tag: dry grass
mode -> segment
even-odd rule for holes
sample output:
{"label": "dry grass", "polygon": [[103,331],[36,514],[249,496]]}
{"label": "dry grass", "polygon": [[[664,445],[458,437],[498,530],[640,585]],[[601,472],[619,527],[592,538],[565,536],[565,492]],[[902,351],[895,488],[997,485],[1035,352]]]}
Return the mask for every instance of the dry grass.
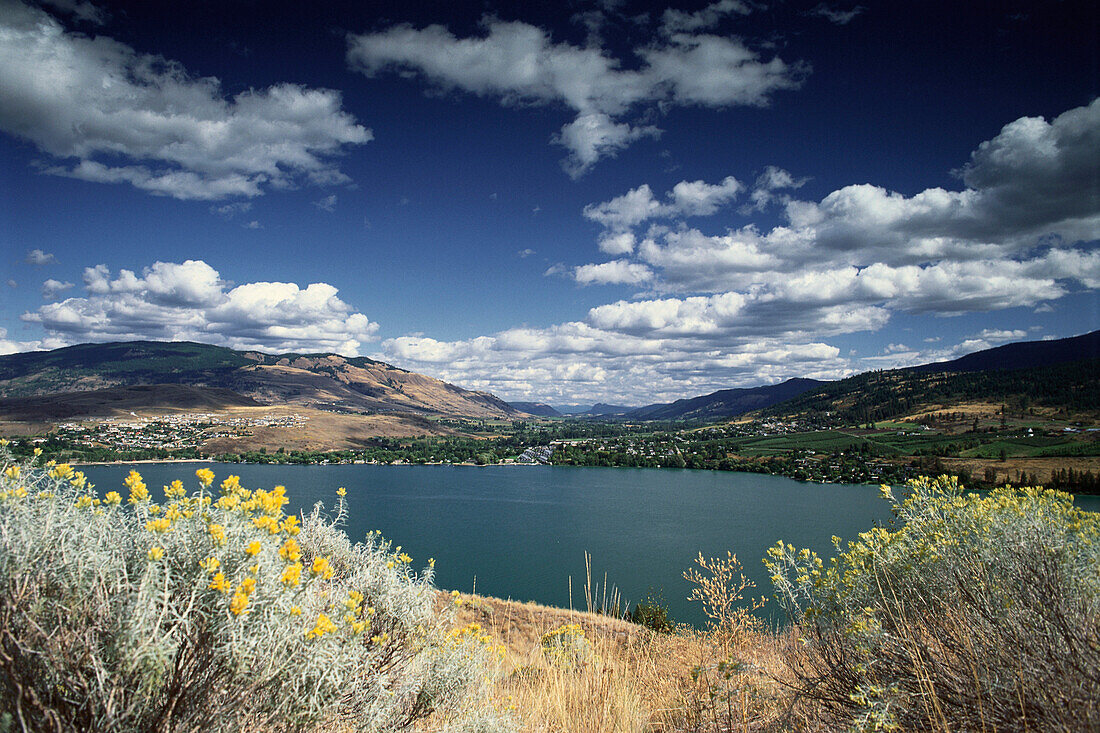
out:
{"label": "dry grass", "polygon": [[[531,733],[599,733],[657,731],[749,731],[782,729],[792,725],[784,682],[789,675],[782,651],[789,640],[766,631],[748,631],[722,645],[712,635],[685,628],[671,634],[659,634],[618,619],[583,612],[462,594],[457,623],[479,623],[504,650],[496,696],[498,706],[513,708],[523,731]],[[574,668],[556,666],[544,657],[540,643],[542,635],[565,624],[579,624],[595,653],[589,662]],[[717,669],[720,662],[732,659],[742,663],[728,677]]]}

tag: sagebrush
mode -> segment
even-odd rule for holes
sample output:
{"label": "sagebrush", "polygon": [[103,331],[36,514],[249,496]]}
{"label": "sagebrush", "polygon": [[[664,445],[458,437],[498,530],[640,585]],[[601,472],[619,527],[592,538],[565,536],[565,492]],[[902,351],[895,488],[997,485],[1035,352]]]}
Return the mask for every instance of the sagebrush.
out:
{"label": "sagebrush", "polygon": [[781,543],[769,551],[768,564],[777,593],[798,623],[803,642],[791,660],[803,694],[818,703],[834,725],[869,730],[937,730],[1059,731],[1100,730],[1100,561],[1100,516],[1074,508],[1071,495],[1039,488],[999,488],[983,495],[966,493],[953,477],[909,481],[901,501],[884,485],[883,496],[893,503],[898,529],[877,528],[863,534],[844,549],[835,537],[839,557],[826,567],[814,553]]}
{"label": "sagebrush", "polygon": [[320,505],[301,519],[283,512],[287,499],[283,487],[249,490],[230,475],[213,491],[214,474],[204,468],[196,472],[197,487],[189,492],[179,480],[164,488],[164,502],[157,503],[137,471],[127,478],[128,499],[116,491],[97,495],[81,473],[66,465],[17,463],[1,452],[4,464],[0,495],[0,704],[12,723],[25,729],[116,731],[239,730],[243,728],[289,730],[329,725],[349,730],[384,731],[404,729],[431,713],[449,729],[502,730],[511,726],[488,700],[492,651],[482,637],[449,633],[450,617],[436,612],[432,567],[413,572],[409,557],[375,533],[354,545],[338,527],[346,510],[342,488],[335,502],[335,518],[325,518]]}

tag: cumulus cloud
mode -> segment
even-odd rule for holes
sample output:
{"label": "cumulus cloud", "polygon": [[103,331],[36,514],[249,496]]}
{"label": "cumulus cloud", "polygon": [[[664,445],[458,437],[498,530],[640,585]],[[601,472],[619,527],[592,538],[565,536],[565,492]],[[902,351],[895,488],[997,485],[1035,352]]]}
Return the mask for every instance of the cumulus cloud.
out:
{"label": "cumulus cloud", "polygon": [[575,120],[564,125],[551,140],[569,152],[563,166],[572,177],[581,176],[600,159],[612,156],[639,139],[659,136],[659,129],[636,122],[644,113],[669,106],[766,106],[777,91],[798,88],[809,69],[802,63],[787,63],[777,56],[767,59],[738,38],[703,33],[726,16],[748,12],[748,6],[735,0],[722,0],[696,13],[666,11],[652,40],[632,50],[641,65],[615,57],[594,32],[585,47],[554,41],[546,30],[521,22],[484,17],[480,36],[458,37],[439,24],[417,29],[404,23],[379,32],[348,36],[348,65],[370,77],[389,72],[419,76],[437,88],[462,91],[498,100],[505,105],[564,106],[575,112]]}
{"label": "cumulus cloud", "polygon": [[[1100,101],[1047,120],[1025,118],[1009,124],[994,138],[978,147],[959,172],[962,190],[929,189],[907,196],[872,185],[845,186],[814,202],[793,197],[806,180],[778,167],[766,167],[748,188],[732,176],[716,182],[684,180],[659,195],[646,183],[583,209],[583,217],[601,226],[596,245],[610,260],[571,267],[558,264],[549,269],[585,285],[605,284],[645,289],[642,294],[590,308],[583,320],[537,328],[515,329],[463,341],[441,341],[420,335],[384,340],[381,355],[402,365],[514,398],[623,401],[666,400],[731,387],[774,383],[792,376],[835,378],[870,368],[891,368],[948,359],[1029,336],[1022,328],[985,328],[948,347],[933,337],[914,349],[895,336],[866,357],[827,343],[833,337],[882,331],[897,312],[945,317],[1027,307],[1045,309],[1067,294],[1100,287],[1100,203],[1094,171],[1100,167]],[[782,206],[783,222],[766,230],[751,222],[712,233],[688,224],[692,217],[748,216],[775,202]]]}
{"label": "cumulus cloud", "polygon": [[55,343],[68,344],[83,342],[145,339],[162,340],[192,340],[237,348],[271,351],[327,351],[356,356],[364,343],[374,339],[378,326],[339,298],[337,288],[325,283],[313,283],[302,289],[294,283],[256,282],[231,287],[213,267],[198,259],[179,263],[157,262],[138,273],[124,268],[114,275],[104,264],[84,269],[83,281],[86,295],[44,305],[21,316],[23,321],[40,325]]}
{"label": "cumulus cloud", "polygon": [[55,257],[52,253],[47,253],[40,249],[36,248],[27,252],[24,260],[26,264],[40,266],[58,263]]}
{"label": "cumulus cloud", "polygon": [[43,282],[41,289],[42,297],[47,300],[52,300],[56,298],[58,294],[74,287],[74,284],[70,282],[64,282],[51,278]]}
{"label": "cumulus cloud", "polygon": [[716,184],[709,184],[701,180],[679,182],[667,193],[663,201],[656,198],[648,185],[644,184],[608,201],[586,206],[583,211],[585,218],[599,223],[613,232],[620,233],[652,219],[665,219],[679,217],[701,217],[713,215],[742,192],[744,186],[731,175]]}
{"label": "cumulus cloud", "polygon": [[[60,162],[42,168],[47,173],[103,183],[125,183],[150,193],[184,199],[215,200],[233,196],[256,197],[268,189],[303,184],[334,184],[348,181],[332,160],[347,146],[368,142],[373,135],[342,110],[339,92],[286,83],[247,91],[226,99],[216,78],[193,78],[181,64],[158,56],[146,55],[103,35],[91,37],[69,32],[49,14],[13,0],[0,0],[0,130],[27,140]],[[52,4],[86,14],[90,4],[59,0]]]}
{"label": "cumulus cloud", "polygon": [[661,33],[672,34],[680,32],[688,32],[712,28],[724,18],[733,14],[747,15],[752,11],[750,6],[738,0],[720,0],[699,11],[692,13],[670,8],[666,9],[661,18]]}
{"label": "cumulus cloud", "polygon": [[750,197],[752,204],[742,208],[741,212],[747,214],[754,210],[761,211],[774,201],[785,203],[790,200],[788,195],[779,192],[802,187],[809,180],[805,178],[795,178],[787,171],[775,166],[767,166],[763,173],[758,176],[754,184]]}
{"label": "cumulus cloud", "polygon": [[616,260],[610,262],[580,266],[575,269],[574,276],[577,282],[583,285],[592,284],[627,284],[636,285],[652,279],[653,275],[652,271],[646,266],[621,260]]}
{"label": "cumulus cloud", "polygon": [[[846,186],[816,202],[785,199],[785,223],[764,233],[751,223],[713,235],[685,225],[688,216],[713,214],[743,188],[731,177],[719,185],[683,181],[661,200],[644,184],[610,200],[584,207],[583,216],[605,227],[597,242],[602,251],[616,256],[613,271],[626,271],[631,263],[648,268],[647,286],[654,291],[742,292],[759,301],[822,305],[842,303],[887,304],[891,309],[944,315],[1027,306],[1062,297],[1075,287],[1100,288],[1100,253],[1083,244],[1100,238],[1100,190],[1094,172],[1100,168],[1100,99],[1087,106],[1069,110],[1051,121],[1025,117],[1006,125],[996,137],[979,145],[959,174],[966,187],[958,192],[934,187],[908,197],[870,184]],[[806,181],[771,166],[755,180],[749,211],[759,209],[779,191],[795,190]],[[575,268],[586,284],[598,282],[599,263]],[[673,220],[642,233],[639,228],[654,219]]]}
{"label": "cumulus cloud", "polygon": [[623,404],[636,404],[639,399],[670,400],[723,388],[773,383],[795,376],[833,378],[849,372],[850,366],[836,347],[816,341],[794,344],[771,338],[756,338],[727,342],[723,348],[686,338],[653,338],[603,330],[588,322],[571,322],[538,329],[514,329],[467,340],[447,341],[409,336],[382,341],[379,358],[475,389],[485,389],[510,399],[535,398],[554,401],[584,401],[613,400]]}

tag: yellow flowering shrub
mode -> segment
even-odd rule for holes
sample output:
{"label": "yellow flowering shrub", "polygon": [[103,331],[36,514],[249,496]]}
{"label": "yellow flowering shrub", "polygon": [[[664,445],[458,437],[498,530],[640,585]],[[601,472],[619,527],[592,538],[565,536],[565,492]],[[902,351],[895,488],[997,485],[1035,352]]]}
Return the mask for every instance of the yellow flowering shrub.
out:
{"label": "yellow flowering shrub", "polygon": [[556,666],[569,668],[582,666],[595,658],[591,643],[586,638],[582,627],[578,624],[565,624],[544,634],[541,638],[540,643],[543,654],[547,661]]}
{"label": "yellow flowering shrub", "polygon": [[377,533],[354,545],[337,526],[347,512],[343,497],[336,497],[336,517],[327,520],[320,505],[304,517],[285,516],[286,488],[248,490],[235,475],[220,481],[209,468],[196,470],[190,493],[181,480],[164,487],[165,503],[154,503],[138,470],[125,477],[128,502],[114,489],[100,498],[72,466],[17,463],[0,448],[0,630],[0,697],[4,709],[18,709],[28,728],[102,731],[267,728],[285,730],[316,726],[369,731],[394,731],[437,710],[436,720],[460,730],[471,715],[485,731],[512,729],[509,719],[489,715],[472,701],[486,700],[491,654],[479,644],[456,644],[448,634],[450,616],[435,612],[431,567],[419,573]]}
{"label": "yellow flowering shrub", "polygon": [[1037,487],[1002,487],[987,493],[966,493],[954,477],[912,479],[895,497],[892,487],[882,486],[882,496],[894,506],[895,528],[876,527],[844,545],[834,536],[838,556],[827,565],[811,551],[780,542],[768,552],[767,564],[778,597],[797,622],[804,644],[795,666],[804,693],[821,701],[836,716],[835,725],[862,730],[926,729],[930,721],[939,721],[936,730],[1019,730],[1023,720],[1029,730],[1100,730],[1100,708],[1095,701],[1100,678],[1100,515],[1076,509],[1070,495]]}

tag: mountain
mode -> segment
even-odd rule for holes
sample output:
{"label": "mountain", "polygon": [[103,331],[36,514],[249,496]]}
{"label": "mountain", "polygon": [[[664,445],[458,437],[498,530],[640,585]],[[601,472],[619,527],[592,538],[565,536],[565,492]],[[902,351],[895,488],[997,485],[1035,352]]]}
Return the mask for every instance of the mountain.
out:
{"label": "mountain", "polygon": [[1008,370],[1050,366],[1067,362],[1100,358],[1100,330],[1079,336],[1055,340],[1013,343],[969,354],[951,361],[934,363],[908,368],[904,371],[928,373],[943,372],[969,372],[1002,369]]}
{"label": "mountain", "polygon": [[953,360],[891,370],[869,372],[833,382],[794,378],[777,385],[745,389],[732,389],[666,404],[649,405],[626,414],[629,420],[723,419],[762,409],[768,415],[826,413],[858,423],[895,417],[921,405],[973,401],[1027,400],[1079,409],[1097,409],[1100,398],[1100,330],[1079,336],[1055,340],[1013,343],[969,354]]}
{"label": "mountain", "polygon": [[561,417],[562,413],[547,404],[534,402],[510,402],[509,405],[515,410],[532,415],[543,417]]}
{"label": "mountain", "polygon": [[596,403],[583,414],[589,416],[613,416],[624,415],[629,413],[637,408],[629,406],[623,406],[600,403]]}
{"label": "mountain", "polygon": [[[292,405],[348,412],[386,412],[487,418],[516,416],[519,412],[490,393],[469,390],[364,357],[345,357],[333,354],[267,354],[187,342],[136,342],[86,344],[44,352],[32,352],[0,356],[0,398],[41,398],[53,395],[49,401],[58,402],[58,393],[91,392],[113,388],[158,385],[179,385],[232,392],[234,399],[222,392],[206,394],[213,402],[240,399],[266,405]],[[117,394],[129,408],[135,410],[142,392]],[[163,388],[146,395],[154,401],[169,397]],[[29,402],[12,405],[20,410],[32,409]]]}
{"label": "mountain", "polygon": [[0,399],[0,415],[14,421],[52,421],[104,415],[114,412],[148,409],[177,409],[207,412],[234,407],[248,407],[261,406],[256,400],[226,389],[167,384],[118,387],[76,392],[62,392],[39,396],[19,397]]}
{"label": "mountain", "polygon": [[1043,406],[1072,412],[1100,410],[1100,356],[1097,349],[1100,331],[1081,336],[1057,340],[1018,343],[974,353],[952,361],[891,370],[869,372],[832,382],[765,409],[763,414],[779,416],[826,414],[841,421],[860,423],[887,419],[930,410],[947,411],[966,403],[1005,404],[1022,413],[1031,406]]}
{"label": "mountain", "polygon": [[625,416],[631,419],[648,420],[715,419],[733,417],[782,402],[825,384],[817,380],[794,378],[779,384],[759,387],[722,390],[699,397],[678,400],[672,403],[651,405],[633,410]]}

